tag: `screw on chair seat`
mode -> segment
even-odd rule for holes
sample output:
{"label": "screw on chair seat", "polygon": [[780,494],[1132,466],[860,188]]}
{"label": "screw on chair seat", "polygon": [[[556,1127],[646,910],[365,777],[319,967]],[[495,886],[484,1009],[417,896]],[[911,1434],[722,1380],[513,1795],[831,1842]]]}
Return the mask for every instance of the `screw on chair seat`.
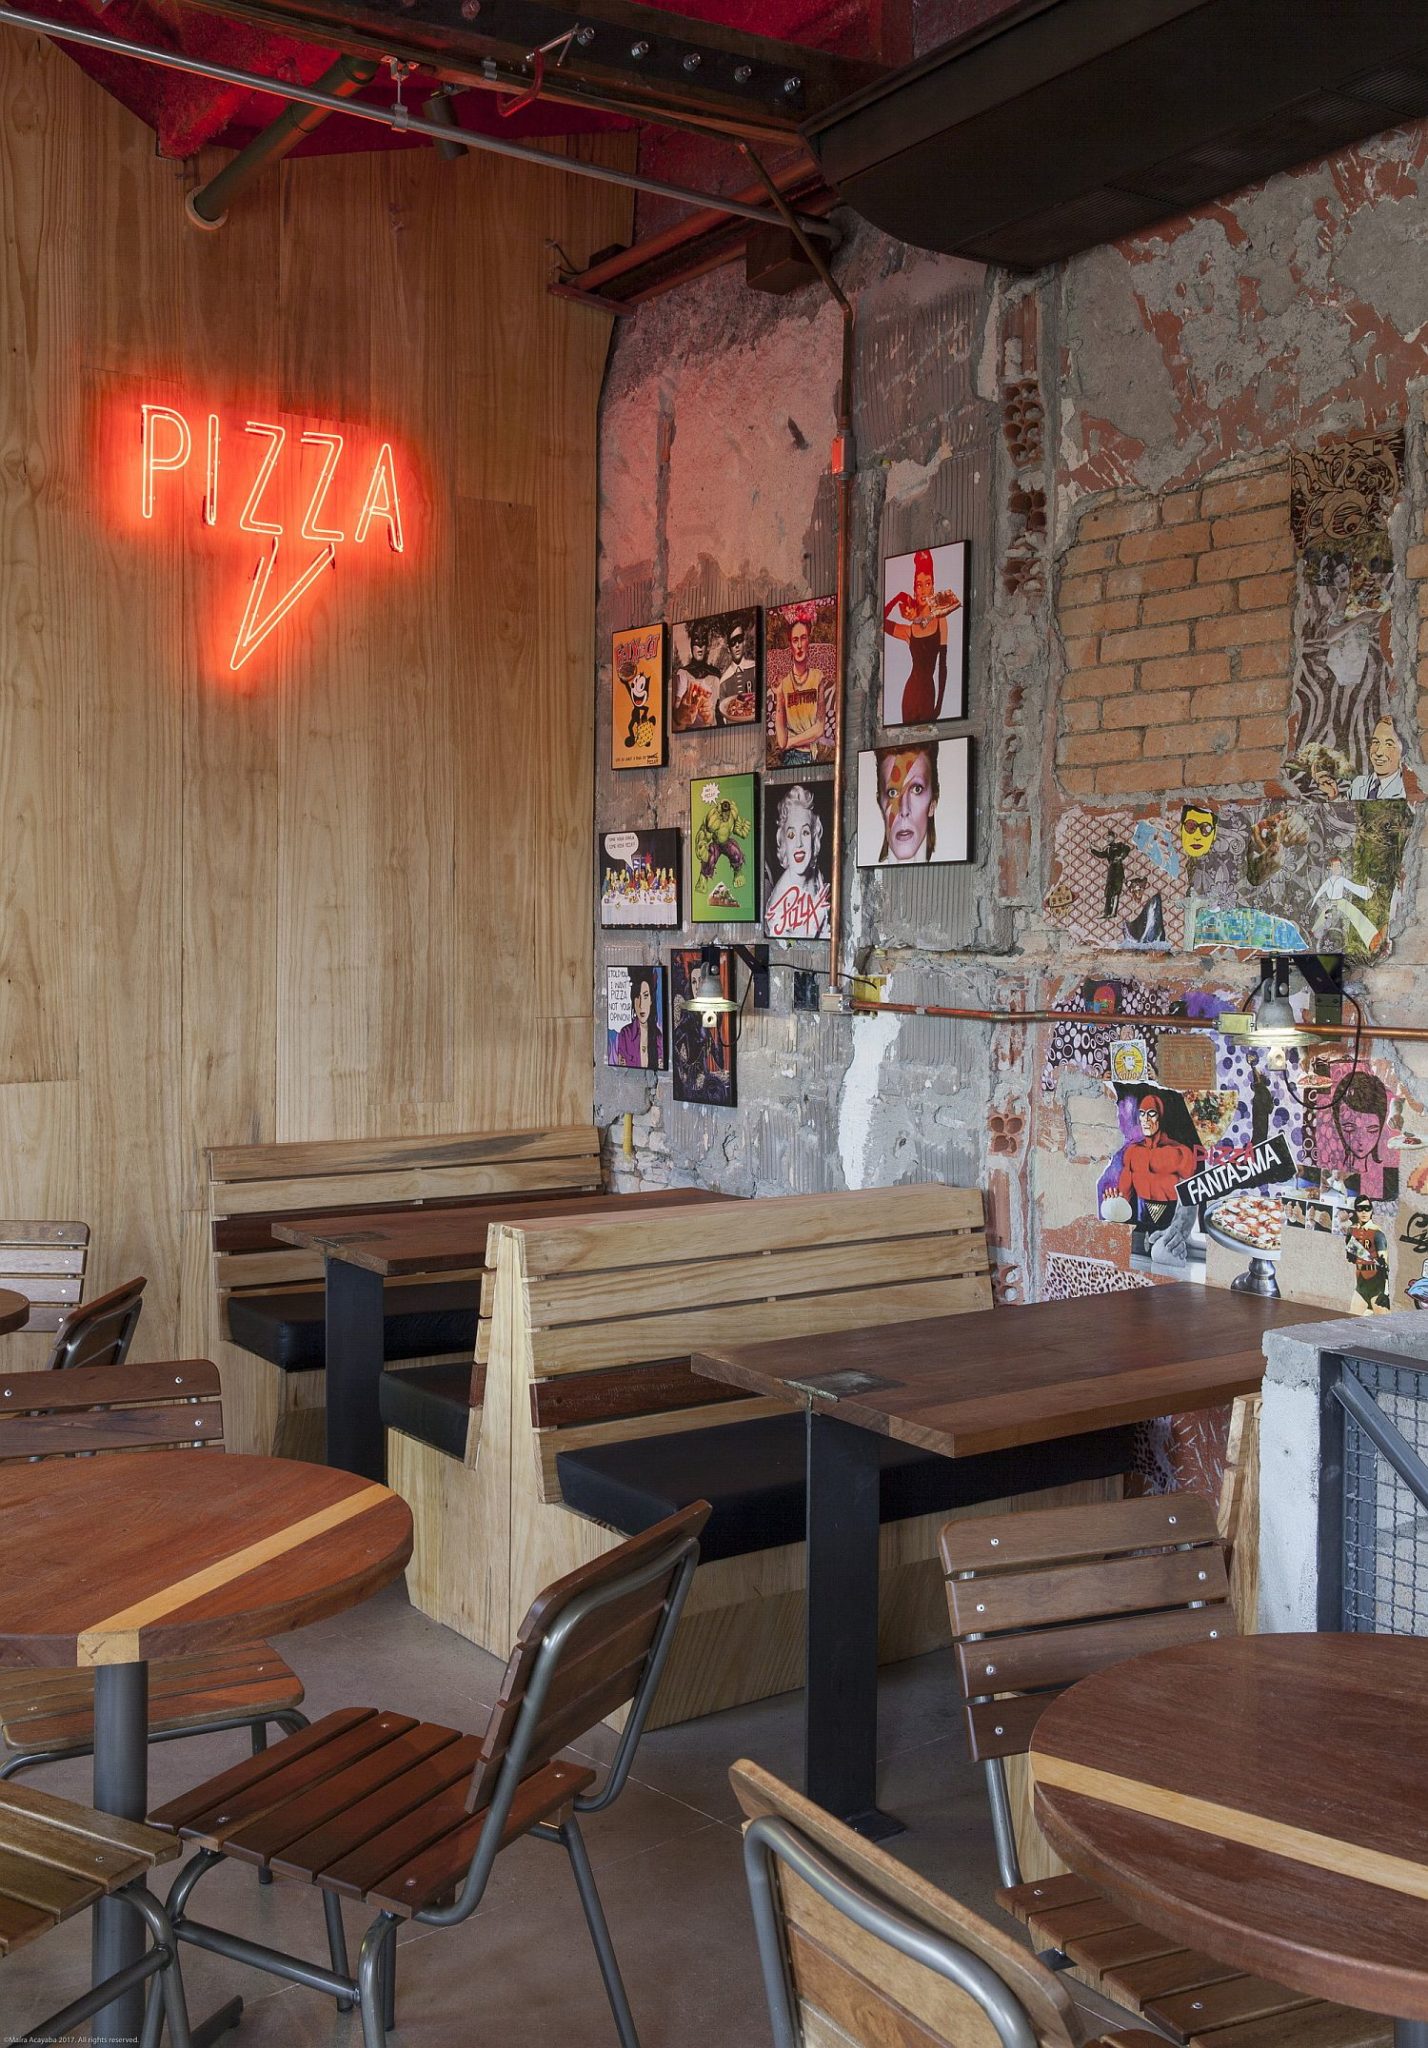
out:
{"label": "screw on chair seat", "polygon": [[[452,1728],[373,1709],[344,1709],[155,1811],[150,1824],[199,1846],[353,1899],[369,1899],[401,1918],[446,1903],[463,1878],[481,1838],[486,1813],[468,1811],[467,1789],[483,1743]],[[503,1844],[558,1815],[595,1782],[595,1771],[555,1760],[524,1778],[502,1833]]]}
{"label": "screw on chair seat", "polygon": [[0,1786],[0,1956],[9,1954],[178,1854],[178,1845],[156,1829],[87,1808],[74,1801],[28,1787],[5,1785]]}
{"label": "screw on chair seat", "polygon": [[[243,1725],[296,1710],[305,1695],[302,1682],[272,1646],[262,1643],[158,1661],[151,1665],[149,1723],[151,1737],[213,1728],[231,1722]],[[21,1758],[89,1753],[94,1744],[94,1674],[90,1669],[0,1669],[0,1765]]]}

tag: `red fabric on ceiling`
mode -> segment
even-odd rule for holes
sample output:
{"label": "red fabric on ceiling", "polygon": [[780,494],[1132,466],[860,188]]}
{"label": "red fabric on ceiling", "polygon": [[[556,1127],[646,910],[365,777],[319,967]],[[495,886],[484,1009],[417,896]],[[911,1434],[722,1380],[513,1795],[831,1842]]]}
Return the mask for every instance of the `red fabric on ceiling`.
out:
{"label": "red fabric on ceiling", "polygon": [[[297,83],[314,83],[337,53],[170,0],[22,0],[29,13],[73,21],[77,13],[125,39]],[[211,143],[237,147],[272,120],[281,103],[274,97],[69,44],[66,54],[156,133],[161,156],[186,158]],[[874,55],[873,22],[882,0],[683,0],[672,11],[789,41],[800,41],[845,54]],[[497,119],[491,95],[475,90],[460,96],[459,117],[464,125],[512,139],[628,126],[622,120],[569,108],[537,106],[507,122]],[[322,153],[418,143],[376,125],[335,116],[300,147],[299,153]],[[430,84],[418,77],[407,85],[407,102],[415,106]],[[363,97],[390,100],[390,91],[375,83]]]}

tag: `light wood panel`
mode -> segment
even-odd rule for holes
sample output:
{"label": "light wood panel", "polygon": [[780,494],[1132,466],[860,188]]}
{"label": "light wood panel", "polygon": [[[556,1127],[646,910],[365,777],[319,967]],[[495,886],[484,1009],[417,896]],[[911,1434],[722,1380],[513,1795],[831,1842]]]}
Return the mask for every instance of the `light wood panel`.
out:
{"label": "light wood panel", "polygon": [[[157,161],[148,132],[53,48],[10,34],[0,48],[0,551],[0,1213],[84,1218],[94,1229],[92,1287],[148,1273],[142,1356],[215,1349],[203,1147],[578,1123],[591,1099],[589,847],[596,406],[609,331],[602,315],[546,294],[551,239],[578,255],[627,236],[626,196],[522,166],[398,151],[293,161],[256,185],[218,235],[196,234],[183,219],[184,167]],[[226,616],[245,566],[232,527],[137,526],[121,502],[140,402],[149,396],[242,420],[258,407],[351,426],[407,451],[408,552],[335,576],[232,685],[214,661],[215,605]],[[43,1339],[10,1338],[6,1365],[41,1364]],[[582,153],[628,153],[628,137],[582,143]],[[242,1355],[220,1349],[228,1382]]]}

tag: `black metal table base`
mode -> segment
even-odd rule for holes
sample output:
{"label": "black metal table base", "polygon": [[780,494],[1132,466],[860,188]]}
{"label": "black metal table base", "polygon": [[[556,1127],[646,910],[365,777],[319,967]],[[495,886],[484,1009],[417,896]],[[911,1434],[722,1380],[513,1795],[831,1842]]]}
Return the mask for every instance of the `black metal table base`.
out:
{"label": "black metal table base", "polygon": [[343,1259],[329,1257],[325,1260],[326,1400],[326,1464],[380,1482],[385,1477],[385,1435],[379,1409],[379,1392],[384,1360],[384,1277]]}
{"label": "black metal table base", "polygon": [[809,1797],[869,1839],[882,1840],[903,1832],[903,1824],[876,1806],[880,1457],[877,1436],[811,1409],[807,1429],[807,1620],[805,1712],[805,1787]]}
{"label": "black metal table base", "polygon": [[[93,1799],[96,1808],[125,1819],[143,1821],[147,1813],[148,1665],[144,1662],[101,1665],[96,1670]],[[146,1941],[144,1923],[133,1909],[117,1898],[104,1898],[94,1907],[91,1939],[92,1981],[96,1983],[140,1960]],[[91,2038],[118,2043],[139,2040],[145,2005],[145,1986],[138,1983],[93,2017]]]}
{"label": "black metal table base", "polygon": [[236,1996],[217,2009],[203,2021],[191,2026],[193,2048],[208,2048],[224,2034],[239,2024],[243,2011],[243,1999]]}

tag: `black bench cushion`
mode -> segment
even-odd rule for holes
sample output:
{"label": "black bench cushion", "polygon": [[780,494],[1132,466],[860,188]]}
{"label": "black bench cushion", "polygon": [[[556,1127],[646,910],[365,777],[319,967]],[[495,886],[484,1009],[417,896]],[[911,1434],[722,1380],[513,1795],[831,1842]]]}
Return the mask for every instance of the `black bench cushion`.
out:
{"label": "black bench cushion", "polygon": [[[313,1287],[230,1296],[228,1306],[231,1341],[287,1371],[322,1370],[325,1364],[325,1289]],[[387,1360],[429,1357],[440,1353],[462,1351],[473,1355],[477,1331],[479,1279],[457,1280],[388,1288],[385,1296],[384,1353]]]}
{"label": "black bench cushion", "polygon": [[464,1456],[468,1426],[472,1367],[471,1363],[433,1363],[397,1371],[384,1371],[379,1386],[379,1409],[384,1424],[429,1444],[459,1461]]}
{"label": "black bench cushion", "polygon": [[[713,1510],[699,1542],[702,1561],[741,1555],[802,1540],[805,1532],[805,1420],[800,1411],[557,1454],[561,1495],[569,1507],[632,1536],[701,1498],[710,1501]],[[881,1437],[881,1519],[885,1522],[962,1507],[1076,1481],[1107,1477],[1133,1469],[1133,1431],[1112,1429],[952,1461]]]}

